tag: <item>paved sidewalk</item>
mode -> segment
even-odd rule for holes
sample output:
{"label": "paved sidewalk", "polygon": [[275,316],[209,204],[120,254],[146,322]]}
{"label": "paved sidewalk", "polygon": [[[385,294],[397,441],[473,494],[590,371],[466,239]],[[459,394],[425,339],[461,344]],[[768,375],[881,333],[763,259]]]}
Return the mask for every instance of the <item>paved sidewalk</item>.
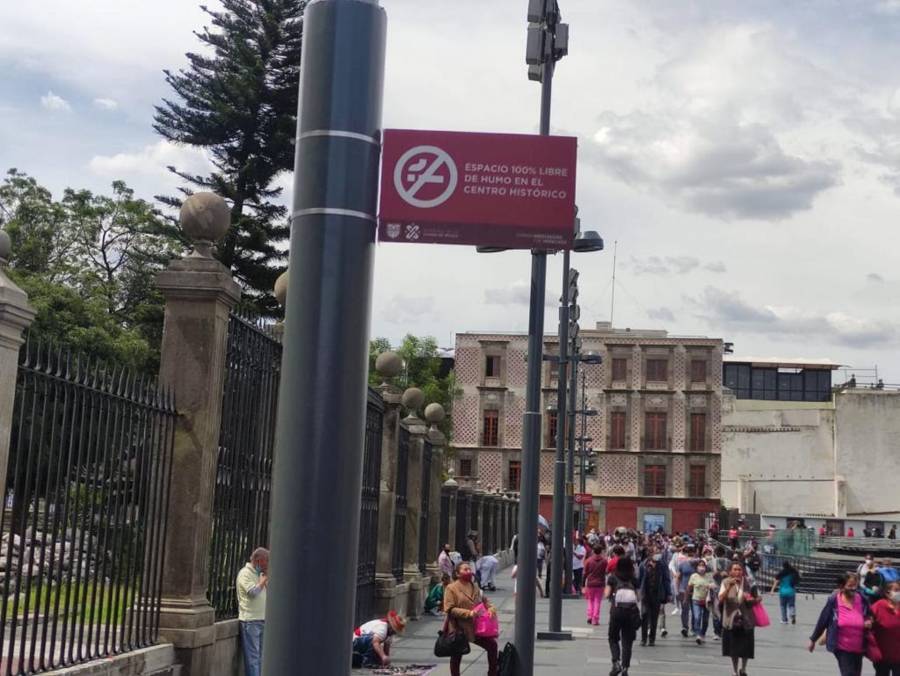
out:
{"label": "paved sidewalk", "polygon": [[[820,646],[811,656],[806,650],[807,640],[825,600],[824,596],[798,598],[798,625],[779,625],[778,597],[767,594],[765,604],[774,625],[756,631],[756,659],[749,662],[748,676],[826,675],[837,674],[836,660]],[[608,609],[605,601],[599,627],[587,626],[584,600],[564,600],[563,605],[563,626],[573,632],[576,640],[563,642],[537,642],[535,654],[535,676],[605,676],[611,667],[607,639]],[[643,648],[636,641],[630,674],[634,676],[728,676],[731,672],[730,660],[721,656],[721,645],[710,638],[704,646],[697,646],[693,639],[683,639],[680,634],[680,617],[671,615],[672,606],[668,606],[667,624],[670,634],[665,638],[658,638],[656,646]],[[394,665],[439,663],[432,676],[449,676],[448,661],[435,658],[432,652],[437,632],[442,626],[443,618],[427,617],[410,623],[404,636],[393,647]],[[498,592],[488,595],[498,608],[501,624],[500,648],[513,637],[514,603],[508,569],[498,576]],[[462,673],[468,676],[483,676],[487,671],[485,655],[479,647],[473,646],[472,653],[464,658]],[[536,625],[538,630],[546,630],[548,621],[548,600],[538,599]],[[866,660],[863,671],[864,676],[874,674],[874,667]],[[354,674],[368,674],[364,669]]]}

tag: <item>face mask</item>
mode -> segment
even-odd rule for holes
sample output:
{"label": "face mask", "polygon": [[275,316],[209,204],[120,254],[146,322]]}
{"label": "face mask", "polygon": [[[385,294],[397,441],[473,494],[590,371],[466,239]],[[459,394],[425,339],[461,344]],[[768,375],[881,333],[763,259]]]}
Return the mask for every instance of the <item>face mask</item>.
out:
{"label": "face mask", "polygon": [[703,575],[706,573],[706,567],[702,566],[700,567],[698,567],[697,570],[698,574]]}
{"label": "face mask", "polygon": [[656,562],[657,562],[661,561],[662,555],[660,554],[656,554],[653,556],[653,560]]}
{"label": "face mask", "polygon": [[890,594],[891,601],[895,604],[900,604],[900,591],[895,591]]}
{"label": "face mask", "polygon": [[474,576],[474,574],[470,571],[468,572],[463,572],[459,574],[459,579],[460,579],[465,582],[471,582]]}

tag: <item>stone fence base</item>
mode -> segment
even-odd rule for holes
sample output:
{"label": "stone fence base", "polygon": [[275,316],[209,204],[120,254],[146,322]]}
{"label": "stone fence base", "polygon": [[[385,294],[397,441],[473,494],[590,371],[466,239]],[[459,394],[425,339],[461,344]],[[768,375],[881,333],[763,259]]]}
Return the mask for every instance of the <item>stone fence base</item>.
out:
{"label": "stone fence base", "polygon": [[[180,676],[182,667],[176,663],[174,647],[170,644],[162,644],[86,663],[57,670],[46,672],[46,676],[100,676]],[[215,672],[224,674],[229,672]]]}

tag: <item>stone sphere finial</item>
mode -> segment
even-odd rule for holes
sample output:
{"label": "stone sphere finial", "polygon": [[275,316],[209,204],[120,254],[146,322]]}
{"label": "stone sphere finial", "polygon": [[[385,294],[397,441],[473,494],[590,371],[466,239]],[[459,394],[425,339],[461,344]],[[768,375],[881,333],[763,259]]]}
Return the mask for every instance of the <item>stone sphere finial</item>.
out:
{"label": "stone sphere finial", "polygon": [[413,417],[418,410],[423,405],[425,397],[423,392],[418,388],[413,387],[405,390],[401,397],[401,403],[409,412]]}
{"label": "stone sphere finial", "polygon": [[447,475],[448,473],[448,478],[443,485],[448,487],[459,486],[454,477],[455,472],[452,467],[448,469]]}
{"label": "stone sphere finial", "polygon": [[375,369],[382,377],[386,381],[399,375],[402,370],[403,366],[402,360],[399,355],[391,351],[386,351],[377,356],[375,364]]}
{"label": "stone sphere finial", "polygon": [[273,289],[274,296],[282,307],[286,307],[286,302],[289,277],[289,271],[285,270],[276,280]]}
{"label": "stone sphere finial", "polygon": [[442,405],[436,402],[428,405],[424,411],[425,420],[430,423],[433,427],[441,423],[445,418],[445,411]]}
{"label": "stone sphere finial", "polygon": [[8,262],[11,256],[12,248],[11,240],[9,234],[4,230],[0,230],[0,266],[5,266]]}
{"label": "stone sphere finial", "polygon": [[191,195],[183,202],[180,213],[180,222],[182,230],[194,243],[193,257],[212,258],[212,245],[224,237],[230,228],[230,209],[224,199],[212,192],[202,192]]}

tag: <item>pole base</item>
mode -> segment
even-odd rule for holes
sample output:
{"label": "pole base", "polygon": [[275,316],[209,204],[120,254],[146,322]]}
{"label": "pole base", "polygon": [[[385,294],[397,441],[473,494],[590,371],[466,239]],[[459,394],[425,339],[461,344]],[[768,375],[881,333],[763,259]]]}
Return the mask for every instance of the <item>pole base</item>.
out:
{"label": "pole base", "polygon": [[561,631],[557,632],[549,631],[545,631],[541,632],[538,632],[536,636],[537,640],[552,641],[569,641],[574,640],[571,632],[567,631]]}
{"label": "pole base", "polygon": [[561,598],[565,600],[581,599],[584,598],[582,595],[573,593],[570,593],[566,594],[562,594]]}

